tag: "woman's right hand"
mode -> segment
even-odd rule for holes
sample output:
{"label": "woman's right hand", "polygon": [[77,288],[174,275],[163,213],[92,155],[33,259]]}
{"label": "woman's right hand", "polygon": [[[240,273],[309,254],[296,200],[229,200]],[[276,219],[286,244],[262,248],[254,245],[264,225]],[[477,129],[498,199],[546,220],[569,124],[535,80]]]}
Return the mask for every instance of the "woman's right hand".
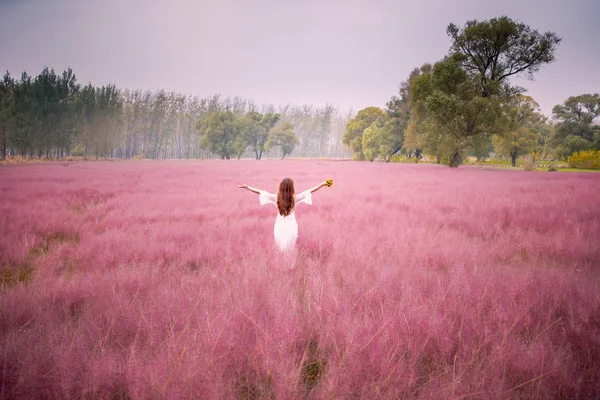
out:
{"label": "woman's right hand", "polygon": [[247,189],[248,189],[248,185],[242,184],[244,185],[237,185],[238,188]]}

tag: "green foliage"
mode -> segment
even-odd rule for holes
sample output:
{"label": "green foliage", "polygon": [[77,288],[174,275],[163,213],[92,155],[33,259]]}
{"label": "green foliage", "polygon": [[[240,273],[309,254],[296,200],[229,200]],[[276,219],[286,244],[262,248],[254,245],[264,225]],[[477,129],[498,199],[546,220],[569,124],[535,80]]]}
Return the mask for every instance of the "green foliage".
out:
{"label": "green foliage", "polygon": [[266,146],[267,151],[269,151],[275,147],[280,147],[282,152],[282,160],[287,155],[291,154],[294,148],[299,142],[295,133],[293,124],[288,121],[284,121],[279,124],[270,130],[268,139]]}
{"label": "green foliage", "polygon": [[[523,74],[530,78],[544,65],[553,61],[556,48],[561,39],[551,32],[542,34],[521,23],[502,17],[480,22],[475,20],[467,22],[463,29],[453,24],[448,25],[447,33],[453,40],[449,55],[435,65],[432,71],[426,71],[410,82],[411,102],[411,116],[405,135],[405,146],[422,149],[442,162],[455,167],[461,164],[465,154],[475,154],[479,157],[485,156],[485,152],[489,147],[489,136],[497,133],[499,142],[515,143],[513,139],[500,135],[506,132],[506,110],[523,89],[509,84],[508,77]],[[506,148],[513,148],[513,154],[515,146],[507,144]],[[523,137],[523,130],[515,136]],[[519,132],[519,127],[508,131]]]}
{"label": "green foliage", "polygon": [[404,134],[404,121],[400,118],[387,118],[383,123],[379,121],[375,122],[365,129],[362,138],[362,144],[363,154],[366,159],[370,161],[379,158],[389,163],[391,157],[400,150],[403,144]]}
{"label": "green foliage", "polygon": [[265,106],[260,114],[253,102],[239,97],[227,98],[216,95],[205,99],[163,91],[119,90],[114,85],[100,86],[89,85],[79,86],[71,69],[59,74],[47,67],[37,76],[31,77],[25,72],[16,80],[7,73],[0,82],[0,158],[7,154],[13,157],[18,154],[20,158],[60,158],[69,154],[69,150],[81,146],[85,157],[95,154],[96,158],[131,158],[142,154],[150,158],[202,158],[215,156],[202,141],[197,122],[206,115],[218,112],[232,112],[239,124],[239,133],[231,146],[231,155],[240,157],[248,150],[254,152],[256,158],[261,159],[271,129],[283,118],[294,124],[303,157],[330,156],[341,157],[348,156],[348,151],[342,147],[341,136],[351,114],[342,114],[330,104],[323,107],[285,105],[276,114],[274,106]]}
{"label": "green foliage", "polygon": [[485,97],[481,94],[479,82],[476,78],[468,74],[461,66],[462,57],[455,55],[435,64],[431,73],[424,73],[412,82],[412,98],[413,111],[407,134],[410,145],[422,148],[426,153],[437,156],[445,163],[452,166],[457,166],[461,164],[465,150],[472,148],[479,136],[488,134],[494,130],[501,114],[502,97],[497,95]]}
{"label": "green foliage", "polygon": [[561,158],[566,158],[574,153],[589,150],[600,150],[600,127],[596,123],[600,114],[600,94],[584,94],[577,96],[570,97],[561,105],[556,105],[553,109],[554,118],[559,121],[554,130],[550,138],[551,145],[554,149],[557,156]]}
{"label": "green foliage", "polygon": [[518,156],[536,150],[539,140],[539,132],[533,127],[540,122],[543,118],[539,111],[539,106],[531,97],[518,94],[513,97],[510,102],[506,105],[505,120],[506,131],[494,135],[493,140],[494,147],[498,153],[511,159],[512,167],[516,166],[516,161]]}
{"label": "green foliage", "polygon": [[200,144],[201,148],[205,149],[213,153],[218,155],[223,159],[230,159],[232,154],[236,154],[239,150],[239,137],[241,130],[241,124],[233,113],[229,111],[208,114],[198,121],[197,125],[197,129],[201,135]]}
{"label": "green foliage", "polygon": [[0,160],[4,160],[7,152],[8,138],[11,129],[10,125],[12,121],[12,115],[14,107],[14,98],[15,82],[7,71],[0,82],[0,133],[1,137],[0,148],[1,155],[0,156]]}
{"label": "green foliage", "polygon": [[252,111],[246,115],[245,120],[242,124],[243,126],[243,137],[237,149],[243,148],[244,152],[248,145],[254,153],[257,160],[261,159],[262,155],[265,150],[265,146],[269,136],[269,132],[277,123],[280,119],[280,114],[270,113],[263,115],[255,111]]}
{"label": "green foliage", "polygon": [[393,163],[411,163],[418,164],[419,162],[419,158],[415,157],[410,158],[403,155],[398,154],[394,154],[389,160]]}
{"label": "green foliage", "polygon": [[600,170],[600,151],[595,151],[591,150],[589,151],[584,151],[578,152],[574,154],[568,158],[568,162],[571,167],[581,169]]}
{"label": "green foliage", "polygon": [[80,144],[79,144],[71,151],[71,155],[77,157],[82,157],[85,155],[85,151],[82,145]]}
{"label": "green foliage", "polygon": [[358,114],[347,123],[346,130],[342,137],[342,143],[350,147],[353,152],[353,158],[357,160],[363,160],[365,157],[363,153],[363,139],[362,137],[366,129],[370,127],[374,123],[383,123],[388,117],[386,113],[381,109],[377,107],[368,107],[356,113]]}
{"label": "green foliage", "polygon": [[524,24],[504,16],[483,21],[472,20],[467,22],[462,29],[451,23],[447,29],[447,33],[453,41],[450,51],[451,54],[459,54],[463,56],[463,69],[471,75],[477,76],[482,94],[488,96],[496,93],[509,77],[516,75],[524,75],[531,80],[543,65],[554,62],[556,49],[561,40],[554,32],[541,33]]}

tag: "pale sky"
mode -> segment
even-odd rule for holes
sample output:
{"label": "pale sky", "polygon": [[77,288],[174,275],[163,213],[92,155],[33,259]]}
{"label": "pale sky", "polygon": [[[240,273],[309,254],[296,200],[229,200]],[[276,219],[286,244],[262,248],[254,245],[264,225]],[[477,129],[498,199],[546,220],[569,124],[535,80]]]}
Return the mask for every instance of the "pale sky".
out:
{"label": "pale sky", "polygon": [[356,111],[370,105],[383,107],[412,69],[426,62],[435,62],[447,54],[450,44],[445,28],[452,21],[461,27],[469,19],[485,19],[506,15],[543,32],[550,30],[562,37],[554,63],[543,67],[534,82],[520,79],[512,81],[529,89],[528,93],[537,100],[545,114],[549,116],[553,106],[562,102],[569,96],[600,91],[600,22],[600,0],[508,0],[498,1],[470,0],[392,1],[310,0],[198,0],[0,0],[0,71],[9,71],[18,78],[24,69],[31,75],[37,75],[45,65],[61,72],[69,66],[73,69],[80,83],[99,85],[114,83],[120,88],[139,89],[161,89],[205,97],[217,94],[250,98],[258,104],[332,104],[346,111],[350,106]]}

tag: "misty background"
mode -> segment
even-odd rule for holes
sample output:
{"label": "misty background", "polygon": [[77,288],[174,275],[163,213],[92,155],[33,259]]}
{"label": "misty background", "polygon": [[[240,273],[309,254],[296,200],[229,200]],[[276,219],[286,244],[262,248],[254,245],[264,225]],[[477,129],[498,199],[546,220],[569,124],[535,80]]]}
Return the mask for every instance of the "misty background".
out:
{"label": "misty background", "polygon": [[451,42],[445,31],[450,21],[460,25],[471,19],[481,20],[504,15],[523,22],[540,31],[553,31],[563,38],[554,63],[543,67],[533,82],[515,78],[514,83],[525,87],[546,115],[550,116],[552,107],[573,95],[597,91],[600,86],[600,53],[596,51],[600,28],[596,20],[600,12],[600,2],[589,0],[568,2],[552,0],[485,2],[475,0],[414,2],[386,1],[222,1],[124,1],[26,0],[22,1],[0,1],[0,69],[18,77],[24,70],[34,76],[45,66],[61,71],[71,67],[82,84],[90,82],[95,85],[114,83],[118,88],[169,91],[203,97],[219,94],[223,96],[241,96],[261,105],[310,104],[319,107],[331,104],[345,113],[373,105],[381,107],[398,91],[398,87],[412,69],[426,62],[434,62],[447,52]]}

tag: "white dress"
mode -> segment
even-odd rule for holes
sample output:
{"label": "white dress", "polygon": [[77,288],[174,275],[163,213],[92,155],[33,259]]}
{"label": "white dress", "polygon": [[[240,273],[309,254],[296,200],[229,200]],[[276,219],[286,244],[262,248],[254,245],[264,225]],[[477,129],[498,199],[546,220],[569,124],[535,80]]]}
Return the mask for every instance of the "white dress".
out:
{"label": "white dress", "polygon": [[[294,248],[298,235],[298,227],[293,210],[288,216],[283,216],[277,212],[277,216],[274,227],[274,232],[275,242],[281,251],[290,250]],[[260,205],[271,204],[277,206],[277,195],[264,191],[260,191],[259,198]],[[310,190],[307,190],[299,194],[295,195],[295,205],[302,203],[312,205],[312,195]]]}

